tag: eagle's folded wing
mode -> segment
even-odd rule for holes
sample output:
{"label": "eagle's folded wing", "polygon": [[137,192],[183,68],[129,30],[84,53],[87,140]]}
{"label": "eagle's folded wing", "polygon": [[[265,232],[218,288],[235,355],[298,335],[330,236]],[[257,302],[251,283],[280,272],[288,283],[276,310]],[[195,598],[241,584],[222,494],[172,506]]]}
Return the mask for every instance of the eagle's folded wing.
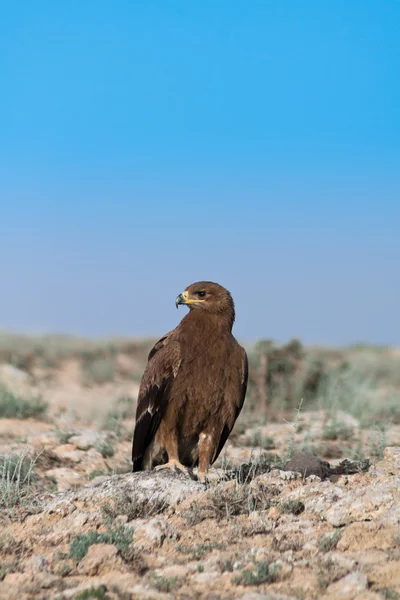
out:
{"label": "eagle's folded wing", "polygon": [[212,462],[216,461],[226,442],[242,409],[246,394],[248,379],[248,359],[245,350],[241,347],[241,376],[236,393],[232,400],[235,404],[235,415],[232,422],[226,422],[224,425],[216,452],[213,458]]}
{"label": "eagle's folded wing", "polygon": [[171,332],[158,341],[150,352],[147,365],[140,386],[137,404],[136,419],[132,451],[133,472],[141,470],[144,455],[147,448],[153,439],[156,433],[168,402],[172,386],[178,372],[181,361],[180,344],[174,340]]}

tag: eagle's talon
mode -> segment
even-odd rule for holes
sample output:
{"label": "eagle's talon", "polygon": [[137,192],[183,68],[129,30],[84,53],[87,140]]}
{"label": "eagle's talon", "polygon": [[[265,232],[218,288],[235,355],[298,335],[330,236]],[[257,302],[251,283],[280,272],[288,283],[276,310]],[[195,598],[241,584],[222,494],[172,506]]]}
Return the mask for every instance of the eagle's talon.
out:
{"label": "eagle's talon", "polygon": [[198,472],[198,481],[203,484],[206,485],[207,485],[208,481],[207,476],[205,472]]}
{"label": "eagle's talon", "polygon": [[176,472],[178,471],[188,474],[189,470],[183,465],[178,461],[174,460],[170,460],[170,461],[164,464],[156,466],[154,470],[159,471],[165,469],[171,469],[169,470]]}

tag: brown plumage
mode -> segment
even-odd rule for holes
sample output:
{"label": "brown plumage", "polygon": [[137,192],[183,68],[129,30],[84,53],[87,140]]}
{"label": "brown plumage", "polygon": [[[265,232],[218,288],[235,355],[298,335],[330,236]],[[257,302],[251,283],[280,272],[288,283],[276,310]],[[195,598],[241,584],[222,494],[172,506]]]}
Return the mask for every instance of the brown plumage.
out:
{"label": "brown plumage", "polygon": [[176,306],[183,304],[188,306],[190,310],[177,327],[158,341],[150,352],[147,365],[140,385],[132,450],[133,471],[155,468],[176,468],[184,470],[198,466],[198,478],[204,482],[208,468],[217,458],[226,442],[244,403],[248,376],[248,364],[245,350],[240,346],[232,334],[232,328],[235,317],[234,304],[230,294],[224,287],[212,282],[198,282],[189,286],[176,300]]}

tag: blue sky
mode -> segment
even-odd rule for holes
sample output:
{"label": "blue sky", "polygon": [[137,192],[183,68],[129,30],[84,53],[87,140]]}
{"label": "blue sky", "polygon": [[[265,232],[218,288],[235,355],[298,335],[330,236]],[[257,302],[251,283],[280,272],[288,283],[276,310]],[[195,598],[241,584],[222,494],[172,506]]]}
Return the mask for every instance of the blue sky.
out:
{"label": "blue sky", "polygon": [[32,332],[55,331],[89,335],[159,335],[175,326],[186,309],[174,310],[174,297],[194,280],[215,280],[231,289],[237,304],[236,334],[243,339],[271,337],[282,341],[298,335],[307,343],[343,344],[357,341],[400,344],[400,77],[399,1],[341,0],[333,3],[256,0],[113,2],[98,0],[59,2],[5,2],[0,23],[0,199],[2,291],[0,297],[0,328]]}

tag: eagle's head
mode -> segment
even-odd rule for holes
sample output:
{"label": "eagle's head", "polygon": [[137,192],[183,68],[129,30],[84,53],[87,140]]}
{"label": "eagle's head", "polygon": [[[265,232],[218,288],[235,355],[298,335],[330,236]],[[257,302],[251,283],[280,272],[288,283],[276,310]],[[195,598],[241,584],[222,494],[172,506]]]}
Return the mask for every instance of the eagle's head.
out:
{"label": "eagle's head", "polygon": [[229,318],[233,325],[235,315],[234,304],[232,297],[229,291],[217,283],[206,281],[201,281],[189,285],[176,299],[176,308],[180,305],[186,305],[191,309],[198,309],[209,313],[223,315]]}

